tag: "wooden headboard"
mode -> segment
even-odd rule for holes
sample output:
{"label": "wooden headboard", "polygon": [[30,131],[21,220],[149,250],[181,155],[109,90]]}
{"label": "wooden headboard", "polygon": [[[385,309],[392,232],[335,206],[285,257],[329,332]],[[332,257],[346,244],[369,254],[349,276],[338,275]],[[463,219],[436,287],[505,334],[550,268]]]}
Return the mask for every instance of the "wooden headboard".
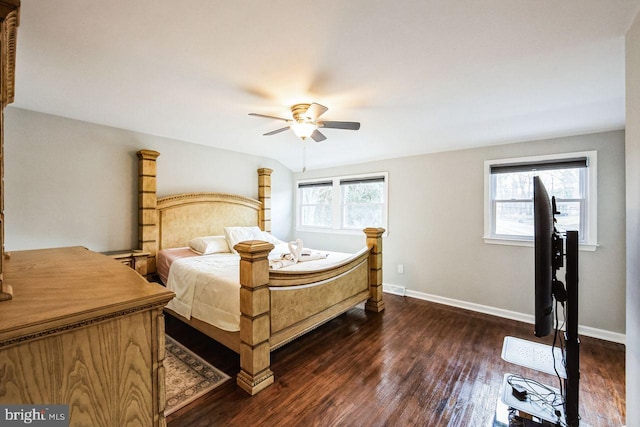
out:
{"label": "wooden headboard", "polygon": [[149,150],[142,150],[137,153],[139,161],[139,174],[138,178],[139,198],[139,249],[150,253],[148,269],[149,274],[156,271],[155,259],[158,251],[164,248],[186,247],[191,239],[197,237],[224,234],[224,226],[258,226],[265,231],[271,232],[271,169],[264,168],[258,169],[258,188],[259,200],[241,196],[222,193],[190,193],[157,198],[156,175],[156,162],[160,152]]}
{"label": "wooden headboard", "polygon": [[189,193],[157,199],[158,223],[158,250],[166,248],[186,247],[191,239],[195,237],[217,235],[224,235],[224,226],[257,226],[259,222],[259,212],[262,207],[262,203],[253,199],[233,195],[218,193]]}

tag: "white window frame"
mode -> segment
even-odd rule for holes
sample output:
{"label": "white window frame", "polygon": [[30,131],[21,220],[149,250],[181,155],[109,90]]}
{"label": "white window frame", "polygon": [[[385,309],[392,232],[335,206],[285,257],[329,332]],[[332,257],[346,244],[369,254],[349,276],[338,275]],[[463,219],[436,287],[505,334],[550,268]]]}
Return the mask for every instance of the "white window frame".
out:
{"label": "white window frame", "polygon": [[493,234],[492,226],[494,222],[493,201],[493,186],[491,172],[491,166],[510,164],[517,164],[536,163],[585,157],[588,159],[588,167],[586,168],[584,181],[586,198],[586,236],[580,236],[580,250],[595,251],[598,245],[597,238],[597,151],[588,151],[524,157],[490,160],[484,161],[484,242],[490,244],[498,244],[533,247],[533,236],[505,236]]}
{"label": "white window frame", "polygon": [[[323,177],[296,181],[295,189],[296,221],[296,231],[313,232],[336,234],[348,234],[357,235],[362,234],[362,230],[349,228],[343,228],[342,220],[343,216],[343,207],[340,181],[345,180],[362,179],[378,177],[384,177],[384,182],[383,195],[384,199],[383,218],[383,223],[382,227],[386,230],[383,237],[388,233],[388,212],[389,208],[388,187],[388,172],[371,173],[328,177]],[[305,226],[301,225],[301,200],[298,185],[327,181],[332,181],[332,223],[331,227],[321,227]]]}

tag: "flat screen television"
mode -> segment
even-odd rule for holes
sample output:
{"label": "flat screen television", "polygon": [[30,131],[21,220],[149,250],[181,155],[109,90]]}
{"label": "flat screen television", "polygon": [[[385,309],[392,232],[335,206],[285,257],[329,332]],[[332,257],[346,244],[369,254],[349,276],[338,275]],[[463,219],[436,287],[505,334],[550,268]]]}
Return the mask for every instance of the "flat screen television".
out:
{"label": "flat screen television", "polygon": [[[563,235],[556,230],[555,223],[556,206],[554,197],[550,200],[545,187],[539,177],[533,178],[534,199],[535,305],[534,311],[535,317],[534,335],[538,337],[548,336],[553,330],[557,335],[559,326],[554,323],[554,299],[565,308],[565,327],[563,348],[566,376],[562,390],[565,413],[565,425],[572,427],[579,425],[578,399],[579,389],[579,349],[578,326],[578,231],[566,231]],[[556,273],[564,264],[565,252],[566,254],[566,285],[557,279]]]}
{"label": "flat screen television", "polygon": [[553,326],[553,305],[552,286],[554,273],[552,252],[554,229],[554,214],[552,205],[545,187],[539,177],[535,176],[533,180],[534,204],[534,233],[535,271],[535,297],[534,304],[535,324],[534,335],[538,337],[545,337],[551,333]]}

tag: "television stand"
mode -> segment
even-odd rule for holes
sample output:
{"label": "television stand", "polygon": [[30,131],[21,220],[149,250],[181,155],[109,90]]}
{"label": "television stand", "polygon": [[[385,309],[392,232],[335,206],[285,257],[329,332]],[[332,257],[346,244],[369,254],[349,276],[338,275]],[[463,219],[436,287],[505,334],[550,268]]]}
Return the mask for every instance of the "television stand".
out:
{"label": "television stand", "polygon": [[[527,382],[526,387],[528,394],[526,400],[522,401],[518,400],[512,393],[512,387],[508,382],[519,384],[523,384],[527,379],[517,375],[507,373],[504,376],[501,391],[500,402],[509,409],[510,408],[531,416],[533,421],[538,423],[533,425],[554,425],[559,424],[565,419],[564,406],[560,405],[554,409],[551,405],[551,401],[547,399],[548,405],[530,397],[533,391],[541,395],[549,394],[549,390],[553,391],[556,395],[560,395],[560,389],[546,385],[540,385],[531,382]],[[559,413],[554,413],[556,409]],[[520,381],[521,377],[524,381]]]}
{"label": "television stand", "polygon": [[[508,427],[510,423],[510,413],[517,411],[521,418],[526,420],[526,426],[550,426],[559,425],[565,418],[564,405],[551,406],[552,401],[544,401],[530,398],[532,394],[547,395],[551,390],[557,397],[561,395],[560,390],[554,387],[540,384],[517,375],[506,373],[503,379],[500,396],[497,403],[494,427],[502,426]],[[502,358],[507,362],[556,376],[556,369],[561,378],[566,378],[565,368],[562,363],[562,355],[559,348],[553,348],[547,345],[507,336],[503,341]],[[522,385],[527,392],[527,397],[524,401],[517,399],[512,393],[512,384]],[[554,368],[554,359],[555,355],[555,371]]]}
{"label": "television stand", "polygon": [[[506,336],[503,342],[502,355],[502,359],[510,363],[528,368],[555,376],[556,372],[562,378],[566,379],[566,373],[565,368],[562,362],[562,353],[560,348],[547,345],[514,337]],[[554,357],[555,359],[555,371],[554,368]]]}

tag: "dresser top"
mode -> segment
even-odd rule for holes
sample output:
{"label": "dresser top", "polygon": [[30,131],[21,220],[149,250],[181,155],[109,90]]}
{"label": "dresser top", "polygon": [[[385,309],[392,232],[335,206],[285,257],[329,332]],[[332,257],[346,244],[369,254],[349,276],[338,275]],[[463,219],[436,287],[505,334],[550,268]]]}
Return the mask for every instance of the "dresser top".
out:
{"label": "dresser top", "polygon": [[173,297],[173,293],[162,286],[148,282],[133,270],[110,257],[90,251],[82,247],[31,250],[11,252],[11,258],[4,261],[4,282],[13,287],[13,299],[0,302],[0,346],[21,337],[81,325],[140,310],[163,306]]}

